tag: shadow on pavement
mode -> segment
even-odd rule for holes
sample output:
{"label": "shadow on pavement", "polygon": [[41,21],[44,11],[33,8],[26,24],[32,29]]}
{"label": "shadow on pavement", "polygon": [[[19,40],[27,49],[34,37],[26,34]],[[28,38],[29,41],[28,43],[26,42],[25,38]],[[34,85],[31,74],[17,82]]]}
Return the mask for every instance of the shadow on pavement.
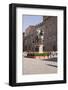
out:
{"label": "shadow on pavement", "polygon": [[54,58],[50,59],[43,59],[43,61],[50,61],[57,62],[57,58]]}
{"label": "shadow on pavement", "polygon": [[46,64],[49,66],[56,67],[57,69],[57,66],[56,65]]}

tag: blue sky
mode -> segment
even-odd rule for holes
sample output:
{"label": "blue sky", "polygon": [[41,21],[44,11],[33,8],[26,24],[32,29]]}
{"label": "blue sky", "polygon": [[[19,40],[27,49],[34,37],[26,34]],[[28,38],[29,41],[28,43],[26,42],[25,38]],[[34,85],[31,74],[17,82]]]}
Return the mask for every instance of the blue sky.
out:
{"label": "blue sky", "polygon": [[23,15],[23,17],[21,18],[23,18],[22,22],[23,26],[22,24],[23,32],[24,32],[26,28],[30,25],[34,25],[38,24],[43,21],[43,17],[41,16],[36,15],[38,16],[35,15]]}

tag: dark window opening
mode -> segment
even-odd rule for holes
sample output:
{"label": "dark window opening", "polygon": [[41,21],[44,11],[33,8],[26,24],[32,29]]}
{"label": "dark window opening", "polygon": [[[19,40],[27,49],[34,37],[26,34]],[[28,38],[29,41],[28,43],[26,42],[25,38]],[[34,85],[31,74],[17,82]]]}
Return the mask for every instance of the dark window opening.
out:
{"label": "dark window opening", "polygon": [[36,47],[35,50],[37,53],[39,51],[39,47]]}

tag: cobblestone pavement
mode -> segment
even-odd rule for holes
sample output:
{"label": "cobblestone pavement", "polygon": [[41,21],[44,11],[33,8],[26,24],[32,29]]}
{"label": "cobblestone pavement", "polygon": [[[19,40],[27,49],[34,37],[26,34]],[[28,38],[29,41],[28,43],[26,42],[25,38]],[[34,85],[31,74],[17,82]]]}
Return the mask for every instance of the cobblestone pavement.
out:
{"label": "cobblestone pavement", "polygon": [[[23,63],[23,74],[47,74],[51,73],[49,74],[53,73],[57,73],[57,59],[53,59],[53,62],[51,58],[51,62],[50,60],[44,60],[36,59],[28,58],[24,58]],[[55,60],[55,61],[54,62],[54,60]]]}

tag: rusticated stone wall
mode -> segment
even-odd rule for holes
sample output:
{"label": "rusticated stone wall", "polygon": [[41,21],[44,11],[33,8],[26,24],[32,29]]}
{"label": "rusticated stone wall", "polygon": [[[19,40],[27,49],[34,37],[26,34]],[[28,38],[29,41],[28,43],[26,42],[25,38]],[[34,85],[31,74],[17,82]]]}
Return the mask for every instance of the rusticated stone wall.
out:
{"label": "rusticated stone wall", "polygon": [[43,31],[44,29],[44,51],[57,51],[57,17],[55,16],[51,16],[47,18],[44,22]]}

